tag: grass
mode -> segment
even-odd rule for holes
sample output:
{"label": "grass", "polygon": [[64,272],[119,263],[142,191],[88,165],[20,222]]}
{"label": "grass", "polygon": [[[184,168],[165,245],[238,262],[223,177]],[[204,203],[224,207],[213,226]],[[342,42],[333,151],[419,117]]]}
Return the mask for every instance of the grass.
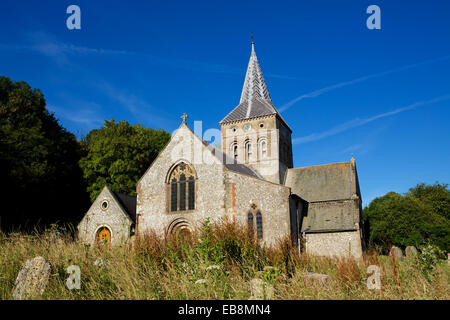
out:
{"label": "grass", "polygon": [[[6,235],[0,232],[0,300],[11,299],[11,292],[22,263],[37,256],[44,256],[52,264],[52,274],[46,290],[41,299],[192,299],[196,300],[213,299],[249,299],[251,295],[250,281],[254,278],[261,278],[274,286],[274,299],[449,299],[449,283],[450,267],[442,260],[430,270],[423,267],[420,259],[405,259],[400,261],[379,254],[372,250],[360,260],[318,257],[298,254],[298,250],[290,245],[287,239],[281,240],[276,248],[262,248],[247,235],[247,231],[232,223],[218,225],[205,224],[201,230],[190,238],[172,237],[160,239],[153,232],[137,238],[133,243],[107,250],[83,244],[74,240],[68,230],[57,236],[53,230],[31,235],[13,233]],[[69,265],[78,265],[81,270],[81,290],[69,290],[66,286],[67,275],[66,270]],[[366,271],[369,264],[381,267],[381,290],[369,290],[366,284],[368,276]],[[331,276],[328,283],[310,281],[305,276],[306,272],[322,273]],[[105,267],[97,266],[93,263],[100,258],[107,263]]]}

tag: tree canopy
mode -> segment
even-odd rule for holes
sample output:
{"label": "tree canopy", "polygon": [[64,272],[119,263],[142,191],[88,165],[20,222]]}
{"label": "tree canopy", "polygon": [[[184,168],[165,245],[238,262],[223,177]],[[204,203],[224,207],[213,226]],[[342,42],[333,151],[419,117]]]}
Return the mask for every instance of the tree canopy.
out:
{"label": "tree canopy", "polygon": [[170,134],[163,130],[157,130],[146,128],[138,124],[132,125],[125,121],[119,121],[118,123],[113,119],[105,122],[102,128],[93,130],[87,135],[83,143],[87,152],[86,156],[80,160],[80,165],[87,183],[87,190],[90,195],[91,200],[93,202],[106,184],[113,191],[125,193],[129,195],[136,195],[136,184],[149,166],[168,142],[170,138]]}
{"label": "tree canopy", "polygon": [[442,250],[449,251],[450,247],[450,222],[449,218],[450,210],[450,191],[447,184],[441,184],[437,182],[434,185],[418,184],[403,195],[398,194],[394,192],[390,192],[383,196],[375,199],[363,210],[363,215],[365,222],[369,224],[370,235],[369,240],[371,244],[379,245],[386,251],[389,245],[394,245],[402,247],[413,245],[417,247],[428,241],[436,245]]}
{"label": "tree canopy", "polygon": [[82,175],[78,163],[82,151],[73,134],[66,131],[59,123],[52,113],[48,112],[43,94],[39,89],[33,89],[26,83],[21,81],[13,82],[7,77],[0,77],[0,170],[2,203],[1,216],[3,225],[23,226],[27,222],[31,226],[38,221],[45,222],[70,221],[77,219],[85,206],[87,198],[84,189]]}

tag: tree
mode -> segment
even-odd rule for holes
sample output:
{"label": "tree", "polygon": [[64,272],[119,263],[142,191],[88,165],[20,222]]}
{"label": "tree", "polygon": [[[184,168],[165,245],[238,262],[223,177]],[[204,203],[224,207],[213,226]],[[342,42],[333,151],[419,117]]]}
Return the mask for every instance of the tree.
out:
{"label": "tree", "polygon": [[390,192],[383,196],[375,199],[363,210],[363,217],[366,223],[370,224],[370,235],[369,240],[371,244],[378,245],[387,250],[389,245],[395,245],[403,248],[410,245],[419,246],[424,244],[428,241],[447,251],[450,249],[450,222],[449,218],[450,204],[450,193],[446,184],[441,185],[438,182],[432,185],[419,184],[403,195],[398,194],[394,192]]}
{"label": "tree", "polygon": [[163,130],[155,130],[144,127],[140,125],[131,125],[125,121],[119,121],[118,123],[113,119],[110,121],[105,121],[103,128],[93,130],[87,135],[84,142],[87,153],[80,161],[80,165],[83,171],[87,184],[87,190],[90,195],[91,200],[93,202],[106,184],[113,191],[125,193],[129,195],[136,195],[136,184],[149,166],[168,142],[170,138],[170,134]]}
{"label": "tree", "polygon": [[59,221],[64,222],[75,221],[86,208],[87,198],[84,190],[82,174],[78,162],[81,157],[81,149],[74,135],[66,131],[59,123],[52,113],[48,112],[43,94],[39,89],[33,89],[24,81],[13,82],[7,77],[0,77],[0,168],[2,207],[0,212],[3,226],[23,226],[27,223],[31,227],[39,221],[43,224]]}

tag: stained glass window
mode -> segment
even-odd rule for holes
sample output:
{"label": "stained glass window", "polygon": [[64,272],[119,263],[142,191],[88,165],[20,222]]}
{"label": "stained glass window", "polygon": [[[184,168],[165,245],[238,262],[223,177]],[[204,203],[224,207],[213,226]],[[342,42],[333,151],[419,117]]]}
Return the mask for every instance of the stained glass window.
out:
{"label": "stained glass window", "polygon": [[175,167],[170,174],[169,180],[170,182],[170,211],[172,212],[176,211],[195,210],[195,175],[193,170],[190,166],[185,163],[181,163]]}
{"label": "stained glass window", "polygon": [[263,225],[262,216],[260,212],[258,212],[256,213],[256,217],[257,235],[258,239],[262,239],[263,237]]}

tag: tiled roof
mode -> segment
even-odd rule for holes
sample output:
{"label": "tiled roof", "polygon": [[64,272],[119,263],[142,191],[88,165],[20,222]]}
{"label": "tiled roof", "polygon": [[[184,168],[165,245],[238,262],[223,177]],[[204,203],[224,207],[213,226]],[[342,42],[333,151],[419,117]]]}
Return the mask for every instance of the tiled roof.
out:
{"label": "tiled roof", "polygon": [[308,204],[308,209],[306,218],[303,223],[301,232],[311,233],[320,232],[347,231],[355,229],[355,218],[354,209],[355,211],[355,205],[353,201],[349,200],[344,200],[340,201],[313,202]]}
{"label": "tiled roof", "polygon": [[334,200],[351,199],[353,194],[354,175],[351,162],[344,162],[340,163],[334,163],[330,164],[288,169],[286,176],[285,185],[292,188],[292,192],[309,202]]}
{"label": "tiled roof", "polygon": [[226,168],[232,171],[239,173],[248,175],[257,178],[262,179],[262,177],[255,171],[251,168],[237,161],[223,152],[219,149],[213,146],[207,142],[203,140],[202,140],[205,145],[220,162],[225,165]]}
{"label": "tiled roof", "polygon": [[258,98],[267,100],[271,103],[271,98],[260,67],[254,48],[254,44],[252,42],[252,48],[251,55],[247,70],[243,88],[241,95],[240,103],[247,102],[254,98]]}
{"label": "tiled roof", "polygon": [[[228,122],[237,121],[250,118],[254,118],[274,114],[278,114],[274,107],[269,101],[257,98],[253,98],[251,101],[245,101],[241,103],[224,118],[221,122],[222,123]],[[251,105],[249,108],[249,104]]]}
{"label": "tiled roof", "polygon": [[114,195],[115,196],[131,219],[135,224],[136,222],[136,196],[130,196],[122,193],[114,192],[113,191]]}
{"label": "tiled roof", "polygon": [[278,114],[281,118],[281,116],[273,105],[271,98],[258,61],[254,48],[254,44],[252,42],[252,50],[250,59],[247,70],[243,88],[239,105],[230,112],[220,123],[222,123],[247,119],[264,116],[272,114]]}
{"label": "tiled roof", "polygon": [[317,232],[328,232],[350,230],[354,230],[357,217],[354,210],[360,210],[355,205],[353,198],[355,192],[360,198],[356,168],[354,171],[352,161],[348,162],[336,163],[299,168],[291,168],[287,170],[285,185],[291,188],[292,192],[308,202],[308,206],[307,215],[302,225],[302,232],[310,233]]}

